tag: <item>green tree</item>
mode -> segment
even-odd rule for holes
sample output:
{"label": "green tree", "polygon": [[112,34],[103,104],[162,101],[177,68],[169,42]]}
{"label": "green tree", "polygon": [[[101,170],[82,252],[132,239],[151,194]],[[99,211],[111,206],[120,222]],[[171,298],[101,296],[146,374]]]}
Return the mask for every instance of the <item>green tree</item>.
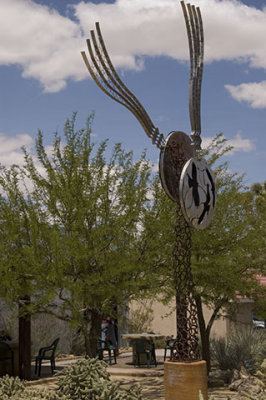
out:
{"label": "green tree", "polygon": [[[254,288],[257,288],[254,272],[258,270],[258,237],[260,229],[253,211],[253,196],[245,185],[243,177],[231,172],[227,163],[220,160],[230,149],[222,135],[218,135],[202,154],[212,167],[216,175],[217,197],[217,202],[215,215],[209,227],[202,231],[192,230],[192,253],[191,262],[194,284],[194,291],[197,307],[203,355],[210,369],[210,354],[209,339],[214,320],[219,317],[221,311],[230,305],[236,304],[236,293],[249,296],[254,293]],[[161,188],[159,182],[154,182],[153,187],[154,202],[147,212],[141,245],[146,248],[146,254],[143,250],[143,263],[147,265],[146,270],[152,265],[154,271],[153,278],[154,291],[160,293],[158,297],[167,304],[172,299],[179,296],[176,292],[175,277],[177,272],[173,260],[173,251],[175,240],[175,230],[177,205],[169,200]],[[202,311],[203,302],[212,309],[213,313],[209,321],[205,322]]]}
{"label": "green tree", "polygon": [[[230,309],[237,306],[237,294],[250,297],[257,288],[257,282],[254,275],[258,268],[257,258],[259,246],[258,237],[260,229],[253,211],[253,200],[249,189],[244,185],[244,177],[230,171],[227,161],[215,167],[217,191],[217,202],[215,215],[208,229],[201,232],[193,231],[193,249],[192,264],[195,283],[195,295],[198,312],[198,316],[202,347],[203,357],[207,362],[208,371],[210,367],[210,335],[213,322],[226,310],[230,315]],[[219,135],[207,150],[206,156],[212,166],[218,159],[229,150],[225,148],[226,141]],[[213,310],[210,320],[205,322],[202,311],[203,303]]]}
{"label": "green tree", "polygon": [[[2,213],[3,225],[7,228],[8,246],[2,255],[1,272],[6,283],[13,276],[14,286],[10,292],[6,284],[5,294],[11,303],[25,293],[34,299],[27,310],[31,312],[47,312],[79,326],[85,338],[86,354],[93,357],[96,353],[96,340],[99,336],[102,316],[111,313],[114,305],[122,304],[139,288],[135,278],[138,274],[137,264],[138,255],[135,244],[139,241],[139,228],[146,203],[149,202],[148,193],[150,169],[144,153],[139,161],[134,162],[132,152],[125,152],[119,143],[115,146],[107,162],[107,141],[102,142],[97,150],[91,140],[92,114],[88,119],[86,128],[75,131],[75,115],[65,123],[63,143],[56,132],[50,155],[43,143],[43,135],[39,131],[36,143],[36,157],[31,156],[24,148],[25,163],[22,168],[3,169],[1,182],[4,193],[1,201],[10,205],[8,218]],[[18,252],[13,252],[9,223],[13,221],[12,212],[18,217],[14,222],[14,234],[19,240]],[[22,271],[27,280],[22,284],[18,278]],[[33,219],[25,218],[21,208],[27,208],[27,214]],[[10,201],[19,198],[19,208]],[[21,271],[21,258],[26,266]],[[24,234],[30,242],[23,242]]]}
{"label": "green tree", "polygon": [[[260,242],[259,248],[260,250],[257,255],[258,271],[258,280],[262,274],[265,278],[266,274],[266,256],[264,250],[266,246],[266,181],[262,183],[256,183],[252,185],[251,190],[254,196],[254,212],[256,216],[260,230],[260,234],[258,237],[258,242]],[[254,313],[256,313],[259,318],[266,320],[266,286],[260,285],[256,291],[253,296],[255,304],[254,305]]]}
{"label": "green tree", "polygon": [[[30,364],[31,360],[30,347],[30,322],[31,308],[30,299],[33,295],[37,301],[43,301],[42,287],[37,282],[36,277],[44,274],[42,264],[46,256],[43,246],[39,239],[39,234],[40,228],[43,224],[43,217],[26,192],[23,192],[23,179],[17,166],[13,166],[9,169],[1,167],[0,178],[1,193],[0,200],[0,216],[1,220],[0,231],[0,276],[1,280],[0,293],[1,298],[5,298],[6,302],[9,307],[14,307],[18,313],[19,321],[19,339],[20,349],[19,356],[20,377],[26,379],[30,379]],[[50,294],[47,291],[46,296]]]}

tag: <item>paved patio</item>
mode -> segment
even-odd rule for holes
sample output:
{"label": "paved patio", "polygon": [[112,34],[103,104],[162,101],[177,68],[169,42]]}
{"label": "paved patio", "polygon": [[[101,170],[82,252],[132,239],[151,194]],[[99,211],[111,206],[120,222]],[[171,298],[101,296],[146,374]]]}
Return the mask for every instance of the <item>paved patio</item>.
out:
{"label": "paved patio", "polygon": [[[133,386],[137,385],[141,386],[144,400],[165,400],[164,393],[164,376],[163,349],[156,350],[156,354],[158,365],[157,367],[145,368],[134,367],[132,364],[132,352],[125,352],[118,356],[117,363],[107,367],[112,380],[118,381],[125,387]],[[41,377],[40,379],[34,373],[34,366],[32,366],[32,381],[28,382],[27,385],[38,387],[44,387],[53,390],[57,387],[57,381],[55,377],[51,376],[50,364],[43,363]],[[209,394],[214,396],[214,400],[233,400],[237,394],[224,388],[218,388],[216,389],[210,389]],[[59,370],[75,362],[82,357],[75,357],[62,360],[56,362],[56,369]]]}

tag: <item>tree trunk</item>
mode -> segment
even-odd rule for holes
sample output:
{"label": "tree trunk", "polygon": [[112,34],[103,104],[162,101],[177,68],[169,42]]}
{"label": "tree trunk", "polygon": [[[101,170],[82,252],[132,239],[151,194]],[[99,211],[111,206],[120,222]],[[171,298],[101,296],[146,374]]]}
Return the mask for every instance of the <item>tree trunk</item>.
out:
{"label": "tree trunk", "polygon": [[85,342],[85,346],[86,356],[91,357],[96,357],[97,355],[97,339],[101,337],[101,330],[102,314],[100,313],[96,310],[91,310],[87,309],[84,313],[84,321],[83,331]]}
{"label": "tree trunk", "polygon": [[195,298],[197,309],[199,327],[201,340],[202,356],[203,360],[206,360],[207,374],[209,374],[211,368],[210,357],[210,349],[209,336],[209,332],[207,332],[206,327],[205,321],[203,313],[201,297],[200,295],[196,295]]}
{"label": "tree trunk", "polygon": [[[27,315],[19,316],[19,376],[21,379],[30,380],[31,376],[31,318],[30,314],[25,314]],[[30,297],[26,297],[22,299],[22,304],[19,305],[19,310],[21,310],[24,304],[30,304]]]}

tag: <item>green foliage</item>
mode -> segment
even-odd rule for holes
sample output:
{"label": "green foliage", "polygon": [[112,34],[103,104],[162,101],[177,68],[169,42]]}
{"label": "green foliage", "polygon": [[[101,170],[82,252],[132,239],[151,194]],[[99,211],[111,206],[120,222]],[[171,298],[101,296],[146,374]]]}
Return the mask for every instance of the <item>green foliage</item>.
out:
{"label": "green foliage", "polygon": [[266,337],[263,331],[256,330],[251,328],[242,330],[227,338],[211,339],[211,356],[218,364],[220,369],[224,370],[231,369],[240,369],[242,365],[251,373],[253,373],[258,369],[262,362],[266,357]]}
{"label": "green foliage", "polygon": [[15,396],[11,397],[11,400],[21,400],[19,399],[26,400],[72,400],[68,397],[60,394],[60,393],[47,389],[25,389],[25,391],[21,393],[21,395],[16,394]]}
{"label": "green foliage", "polygon": [[0,394],[0,398],[2,398],[1,396],[5,396],[9,397],[16,393],[19,393],[24,391],[24,384],[22,383],[18,377],[11,377],[7,375],[3,376],[5,377],[0,378]]}
{"label": "green foliage", "polygon": [[215,308],[221,304],[227,304],[231,301],[235,301],[235,291],[244,295],[249,295],[256,285],[253,275],[256,265],[258,244],[257,237],[259,231],[256,217],[253,212],[253,196],[245,185],[243,177],[230,171],[228,163],[219,161],[226,152],[226,140],[219,134],[204,152],[207,159],[211,165],[215,161],[213,166],[216,178],[217,196],[215,215],[209,227],[202,231],[193,231],[192,244],[192,263],[194,278],[200,294],[204,302]]}
{"label": "green foliage", "polygon": [[16,400],[42,400],[40,399],[47,400],[70,400],[69,398],[53,391],[36,389],[27,389],[22,381],[17,377],[11,377],[7,375],[0,379],[0,396],[1,400],[9,400],[7,399]]}
{"label": "green foliage", "polygon": [[[200,231],[192,230],[192,255],[191,262],[196,292],[201,296],[202,300],[213,308],[220,307],[234,301],[236,291],[243,295],[250,295],[256,286],[256,282],[253,276],[254,272],[258,267],[257,262],[257,256],[259,244],[258,238],[260,231],[256,216],[253,211],[253,196],[244,183],[244,177],[230,171],[228,163],[223,162],[222,158],[230,148],[227,144],[225,138],[219,133],[207,149],[202,152],[204,157],[212,167],[216,176],[217,196],[217,203],[214,217],[209,227]],[[145,266],[145,270],[151,273],[153,280],[154,292],[167,301],[171,300],[175,294],[175,277],[173,261],[173,245],[175,241],[176,209],[176,204],[168,199],[161,187],[160,182],[155,180],[151,185],[154,201],[146,211],[143,224],[142,239],[139,243],[142,249],[142,256],[141,261]]]}
{"label": "green foliage", "polygon": [[95,384],[102,380],[109,380],[109,375],[107,371],[107,367],[106,363],[97,359],[89,358],[85,360],[80,360],[66,368],[61,371],[57,372],[56,375],[58,378],[58,383],[59,391],[65,394],[69,394],[73,400],[84,399],[87,394]]}
{"label": "green foliage", "polygon": [[[266,241],[266,182],[262,183],[256,183],[252,185],[251,190],[254,195],[254,212],[258,219],[258,224],[260,228],[260,235],[258,235],[258,242],[260,242],[260,246],[258,248],[257,261],[259,268],[258,274],[266,275],[266,257],[265,253]],[[254,292],[253,298],[255,302],[254,305],[254,313],[256,313],[258,317],[262,319],[266,319],[266,286],[261,285],[255,293]]]}
{"label": "green foliage", "polygon": [[[56,132],[51,152],[47,153],[42,132],[38,133],[35,149],[36,157],[31,156],[24,148],[24,165],[1,169],[0,184],[3,194],[0,198],[0,217],[2,222],[0,232],[0,272],[1,280],[0,295],[6,298],[10,306],[19,303],[25,295],[35,299],[31,304],[21,304],[20,313],[48,312],[62,319],[69,320],[76,329],[81,327],[85,335],[95,336],[100,328],[100,321],[103,314],[111,314],[114,305],[123,304],[142,286],[142,281],[138,279],[142,272],[138,243],[140,239],[139,231],[146,205],[150,202],[148,195],[150,175],[150,167],[144,153],[138,161],[134,160],[132,152],[126,152],[119,143],[109,153],[106,140],[97,147],[91,142],[91,127],[93,116],[89,116],[85,129],[75,130],[75,115],[65,123],[63,139]],[[97,327],[90,326],[94,320]]]}
{"label": "green foliage", "polygon": [[[210,225],[207,229],[198,231],[192,229],[192,249],[191,264],[201,332],[203,353],[206,360],[208,356],[208,341],[214,320],[219,317],[226,307],[237,303],[236,294],[251,297],[260,290],[254,275],[263,269],[265,264],[258,262],[264,246],[261,237],[266,237],[263,225],[254,211],[253,195],[245,185],[243,176],[231,172],[228,163],[223,161],[223,156],[231,149],[223,135],[218,134],[202,154],[214,171],[216,178],[217,195],[216,210]],[[140,244],[143,254],[141,261],[145,267],[144,270],[151,275],[154,294],[161,300],[168,304],[176,295],[176,286],[175,278],[177,274],[173,260],[173,247],[176,239],[175,235],[176,217],[176,204],[168,199],[162,189],[159,181],[153,181],[152,188],[154,202],[146,212],[144,220],[144,227]],[[209,321],[205,321],[200,311],[203,302],[214,311]]]}
{"label": "green foliage", "polygon": [[141,400],[142,398],[139,389],[131,389],[127,390],[120,387],[119,383],[110,382],[110,377],[107,371],[107,364],[97,359],[90,359],[81,360],[74,364],[57,373],[58,380],[59,392],[68,396],[70,396],[71,400]]}
{"label": "green foliage", "polygon": [[80,360],[61,371],[57,372],[58,382],[58,389],[55,391],[43,389],[33,389],[25,388],[24,384],[17,378],[10,377],[6,376],[0,379],[0,396],[1,400],[63,400],[142,400],[140,388],[135,388],[125,389],[121,387],[119,383],[112,382],[106,368],[106,363],[97,359],[88,359],[84,360]]}

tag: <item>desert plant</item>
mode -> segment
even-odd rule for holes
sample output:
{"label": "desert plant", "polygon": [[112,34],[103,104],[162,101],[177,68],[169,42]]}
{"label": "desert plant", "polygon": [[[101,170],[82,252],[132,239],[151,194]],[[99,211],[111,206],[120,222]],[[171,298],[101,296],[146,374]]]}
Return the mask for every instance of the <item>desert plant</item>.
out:
{"label": "desert plant", "polygon": [[106,369],[107,365],[102,361],[95,359],[79,360],[76,364],[72,365],[57,373],[59,383],[59,387],[56,391],[45,389],[30,389],[26,388],[20,379],[6,376],[0,380],[0,399],[3,400],[142,400],[140,388],[133,388],[127,389],[121,388],[120,383],[111,381]]}
{"label": "desert plant", "polygon": [[10,398],[10,400],[71,400],[71,398],[67,396],[65,396],[55,391],[46,389],[27,389],[23,392],[19,394],[17,393]]}
{"label": "desert plant", "polygon": [[0,379],[0,398],[3,399],[6,395],[8,399],[9,398],[14,394],[23,392],[25,388],[23,382],[17,377],[11,377],[7,375],[6,375]]}
{"label": "desert plant", "polygon": [[49,390],[39,389],[33,389],[35,390],[25,388],[24,383],[17,377],[11,377],[7,375],[0,379],[0,399],[3,400],[71,400],[70,397],[65,396],[61,393]]}
{"label": "desert plant", "polygon": [[79,400],[86,399],[89,392],[97,386],[97,382],[104,380],[109,380],[109,375],[106,369],[107,368],[106,364],[102,361],[95,359],[90,359],[80,360],[66,368],[61,371],[57,372],[56,375],[58,378],[58,387],[60,392],[64,394],[69,394],[72,400]]}
{"label": "desert plant", "polygon": [[230,369],[239,369],[243,365],[249,373],[254,373],[266,356],[266,336],[263,332],[252,329],[248,329],[242,330],[227,338],[211,339],[211,353],[212,359],[218,363],[219,368],[223,370]]}
{"label": "desert plant", "polygon": [[134,389],[124,389],[120,387],[119,383],[110,382],[110,376],[107,370],[107,366],[104,362],[94,358],[89,358],[84,360],[80,360],[76,363],[56,373],[58,380],[58,392],[67,396],[72,400],[142,400],[142,396],[140,391],[138,388]]}

